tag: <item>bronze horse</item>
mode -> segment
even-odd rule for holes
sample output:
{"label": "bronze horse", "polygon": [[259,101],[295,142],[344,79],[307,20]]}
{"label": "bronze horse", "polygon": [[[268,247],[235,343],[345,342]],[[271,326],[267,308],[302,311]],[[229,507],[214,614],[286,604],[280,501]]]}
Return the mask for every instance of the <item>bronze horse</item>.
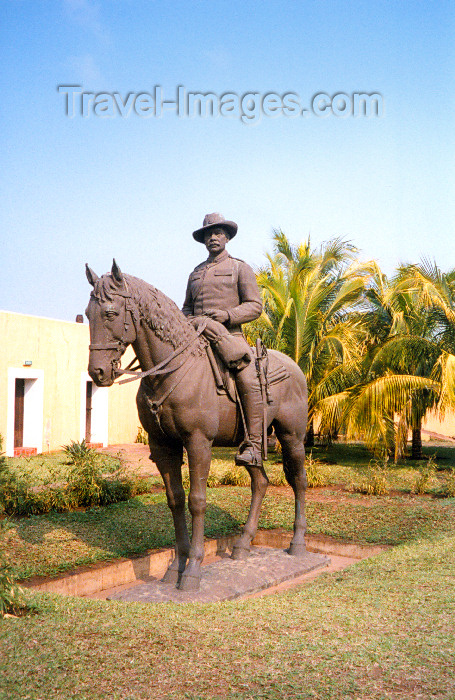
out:
{"label": "bronze horse", "polygon": [[[156,463],[165,485],[168,504],[172,512],[176,538],[175,556],[162,581],[176,584],[182,590],[198,590],[204,553],[204,519],[206,508],[206,485],[210,467],[212,446],[238,445],[243,436],[235,403],[225,394],[219,394],[206,350],[207,342],[171,300],[158,290],[141,280],[122,273],[114,260],[111,272],[99,278],[87,265],[86,274],[93,289],[86,312],[90,326],[90,345],[89,374],[97,386],[109,387],[120,374],[129,370],[120,370],[120,359],[128,345],[132,345],[140,366],[141,381],[137,396],[139,418],[149,437],[150,457]],[[304,535],[306,527],[304,504],[306,484],[304,440],[307,420],[307,390],[305,378],[299,367],[288,357],[276,351],[269,351],[270,369],[277,368],[282,380],[270,385],[267,424],[273,426],[282,448],[284,473],[295,494],[294,534],[288,552],[293,555],[303,555],[305,551]],[[258,525],[260,507],[268,485],[268,479],[263,467],[248,468],[251,480],[252,499],[247,521],[233,551],[234,559],[247,556]],[[185,494],[182,484],[183,447],[187,450],[190,480],[188,504],[192,519],[192,535],[190,543],[185,517]]]}

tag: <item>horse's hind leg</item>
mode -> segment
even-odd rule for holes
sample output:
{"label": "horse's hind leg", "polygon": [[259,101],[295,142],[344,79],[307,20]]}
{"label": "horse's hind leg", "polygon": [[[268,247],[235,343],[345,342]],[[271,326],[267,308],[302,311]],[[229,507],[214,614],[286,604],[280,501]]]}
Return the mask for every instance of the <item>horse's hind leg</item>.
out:
{"label": "horse's hind leg", "polygon": [[303,556],[306,552],[305,541],[306,523],[304,507],[305,505],[305,495],[307,483],[306,474],[304,465],[305,453],[303,438],[298,436],[295,432],[287,432],[276,425],[276,432],[282,448],[283,463],[284,471],[287,480],[294,492],[295,500],[294,534],[288,552],[290,555]]}
{"label": "horse's hind leg", "polygon": [[265,471],[263,467],[251,467],[245,467],[248,471],[251,479],[251,486],[252,496],[248,518],[243,528],[241,535],[234,545],[231,557],[237,560],[246,558],[250,552],[250,546],[257,530],[261,506],[269,481]]}
{"label": "horse's hind leg", "polygon": [[185,492],[183,488],[181,470],[183,459],[183,447],[179,445],[170,447],[150,443],[151,458],[156,464],[163,480],[166,489],[167,501],[173,517],[176,538],[175,555],[174,559],[169,566],[162,580],[166,583],[178,584],[186,565],[190,547],[189,539],[185,516]]}

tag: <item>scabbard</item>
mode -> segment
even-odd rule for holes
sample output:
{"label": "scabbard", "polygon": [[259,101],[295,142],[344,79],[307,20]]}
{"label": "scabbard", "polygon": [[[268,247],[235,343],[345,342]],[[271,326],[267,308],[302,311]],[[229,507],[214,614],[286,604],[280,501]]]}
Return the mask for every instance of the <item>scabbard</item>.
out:
{"label": "scabbard", "polygon": [[267,422],[267,406],[268,402],[267,399],[266,384],[264,375],[263,360],[264,361],[262,340],[259,337],[256,341],[256,366],[261,392],[263,407],[263,418],[262,437],[263,457],[265,461],[267,458],[267,431],[268,427]]}

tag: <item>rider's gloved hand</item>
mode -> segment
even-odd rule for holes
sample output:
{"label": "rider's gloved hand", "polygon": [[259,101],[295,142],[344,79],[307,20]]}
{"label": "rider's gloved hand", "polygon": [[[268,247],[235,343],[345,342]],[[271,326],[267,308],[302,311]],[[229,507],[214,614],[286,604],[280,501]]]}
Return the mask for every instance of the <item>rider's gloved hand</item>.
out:
{"label": "rider's gloved hand", "polygon": [[219,309],[209,309],[203,312],[205,316],[207,316],[220,323],[226,323],[229,319],[229,314],[227,311]]}

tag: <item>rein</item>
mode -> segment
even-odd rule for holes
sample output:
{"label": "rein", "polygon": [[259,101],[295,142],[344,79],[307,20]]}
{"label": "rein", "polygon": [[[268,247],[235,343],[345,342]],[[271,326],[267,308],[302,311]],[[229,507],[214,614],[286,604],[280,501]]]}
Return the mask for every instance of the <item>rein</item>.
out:
{"label": "rein", "polygon": [[[203,319],[194,330],[196,334],[194,338],[184,343],[158,364],[145,371],[138,371],[141,365],[134,367],[135,362],[140,362],[135,356],[125,369],[114,366],[120,363],[120,358],[129,343],[127,342],[128,320],[125,312],[124,334],[120,340],[104,343],[90,344],[89,350],[116,350],[120,353],[118,359],[113,360],[113,371],[116,377],[127,374],[131,376],[117,383],[122,384],[149,377],[173,373],[187,364],[183,373],[165,392],[157,401],[151,402],[151,409],[156,415],[159,408],[164,401],[173,391],[194,364],[195,358],[191,361],[188,355],[184,356],[176,366],[169,368],[169,364],[177,357],[193,346],[199,339],[205,329],[209,319]],[[125,311],[129,311],[137,335],[140,322],[137,309],[131,302],[131,296],[127,287],[126,291],[117,290],[115,295],[125,298]]]}
{"label": "rein", "polygon": [[202,322],[196,331],[196,336],[192,339],[178,348],[161,362],[148,370],[139,372],[136,370],[131,368],[136,359],[135,357],[128,367],[124,369],[116,369],[115,372],[117,375],[126,374],[135,375],[131,377],[118,382],[118,384],[122,384],[141,379],[147,376],[154,376],[173,372],[180,368],[187,361],[186,357],[175,367],[170,370],[166,366],[176,357],[189,348],[197,341],[207,325],[208,319]]}

